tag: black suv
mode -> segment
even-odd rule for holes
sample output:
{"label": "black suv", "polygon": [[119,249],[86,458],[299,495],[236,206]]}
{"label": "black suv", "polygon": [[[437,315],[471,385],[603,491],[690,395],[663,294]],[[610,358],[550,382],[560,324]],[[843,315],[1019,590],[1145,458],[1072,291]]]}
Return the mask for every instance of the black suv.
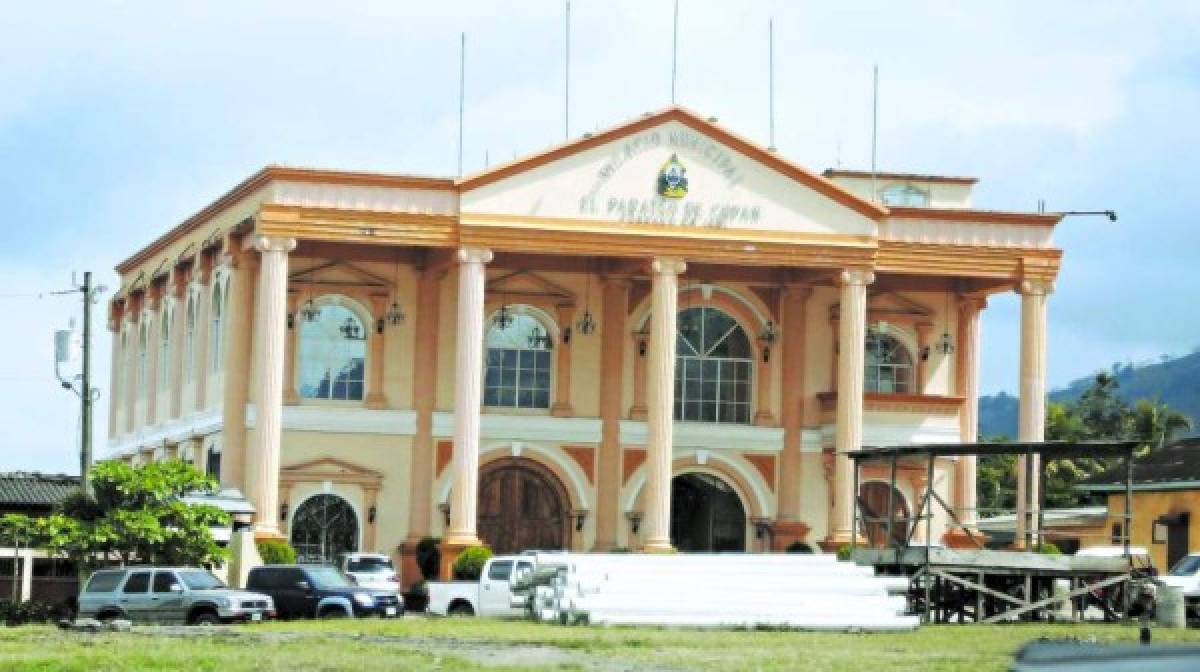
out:
{"label": "black suv", "polygon": [[396,617],[403,615],[403,604],[396,593],[371,590],[357,586],[335,567],[319,565],[268,565],[251,569],[247,582],[247,589],[268,595],[273,599],[278,617],[283,619],[306,618],[334,618],[367,616]]}

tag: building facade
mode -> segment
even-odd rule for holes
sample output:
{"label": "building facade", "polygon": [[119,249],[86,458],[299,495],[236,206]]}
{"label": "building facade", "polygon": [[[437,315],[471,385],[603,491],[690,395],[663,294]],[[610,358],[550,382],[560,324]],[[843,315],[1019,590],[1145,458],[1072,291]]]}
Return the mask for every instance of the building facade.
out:
{"label": "building facade", "polygon": [[[972,210],[971,179],[830,170],[816,175],[682,108],[672,108],[460,180],[267,167],[117,266],[122,288],[110,304],[113,337],[110,451],[115,460],[188,459],[245,492],[257,511],[257,531],[288,536],[304,557],[318,559],[351,548],[404,555],[407,582],[416,541],[433,535],[450,551],[481,540],[497,548],[772,550],[799,542],[828,550],[850,539],[853,475],[845,453],[864,445],[975,440],[980,315],[990,294],[1018,291],[1022,298],[1022,327],[1021,348],[1021,439],[1040,440],[1044,402],[1045,304],[1061,260],[1051,238],[1058,215]],[[899,492],[908,504],[932,487],[969,522],[974,516],[974,461],[940,462],[930,483],[923,468],[901,474]],[[867,475],[859,489],[865,507],[887,498],[887,475]]]}

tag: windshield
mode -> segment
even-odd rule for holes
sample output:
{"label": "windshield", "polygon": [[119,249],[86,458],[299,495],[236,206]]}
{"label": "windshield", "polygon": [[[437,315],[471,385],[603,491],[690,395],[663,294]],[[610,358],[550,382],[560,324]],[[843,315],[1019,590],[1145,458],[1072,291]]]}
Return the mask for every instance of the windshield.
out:
{"label": "windshield", "polygon": [[310,568],[308,572],[315,588],[320,589],[327,589],[349,587],[355,585],[347,579],[342,573],[335,568],[331,567]]}
{"label": "windshield", "polygon": [[393,563],[388,558],[366,557],[362,557],[357,559],[353,559],[348,562],[347,570],[351,572],[364,573],[394,573],[394,568]]}
{"label": "windshield", "polygon": [[177,572],[178,576],[189,589],[194,590],[204,590],[221,589],[226,587],[222,581],[207,571],[199,570],[185,570]]}
{"label": "windshield", "polygon": [[1175,566],[1170,570],[1169,574],[1176,576],[1191,576],[1196,574],[1200,569],[1200,555],[1193,555],[1191,556],[1186,556],[1177,562]]}

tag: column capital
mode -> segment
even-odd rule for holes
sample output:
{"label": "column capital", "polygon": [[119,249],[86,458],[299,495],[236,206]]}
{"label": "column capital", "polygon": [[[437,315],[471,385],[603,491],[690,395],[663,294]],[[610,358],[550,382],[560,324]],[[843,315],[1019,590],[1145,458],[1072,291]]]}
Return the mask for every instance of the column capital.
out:
{"label": "column capital", "polygon": [[494,257],[493,253],[489,248],[462,247],[457,250],[456,256],[457,260],[461,263],[486,264],[491,262]]}
{"label": "column capital", "polygon": [[675,257],[655,257],[650,264],[650,269],[653,274],[658,275],[678,275],[686,271],[687,266],[685,261],[681,258]]}
{"label": "column capital", "polygon": [[290,253],[296,248],[297,242],[295,238],[270,236],[258,234],[248,237],[242,249],[251,248],[261,253],[274,252]]}
{"label": "column capital", "polygon": [[837,274],[835,278],[835,283],[839,286],[845,286],[849,285],[858,286],[864,286],[872,284],[875,279],[875,275],[873,271],[864,269],[846,269]]}
{"label": "column capital", "polygon": [[1045,296],[1054,292],[1054,283],[1052,279],[1034,278],[1027,278],[1021,280],[1016,289],[1017,293],[1023,295]]}
{"label": "column capital", "polygon": [[806,300],[812,296],[814,289],[812,285],[804,284],[789,284],[783,286],[782,291],[783,297],[787,300]]}
{"label": "column capital", "polygon": [[984,310],[987,306],[987,298],[984,296],[968,295],[958,295],[957,303],[960,312],[967,314],[976,313]]}

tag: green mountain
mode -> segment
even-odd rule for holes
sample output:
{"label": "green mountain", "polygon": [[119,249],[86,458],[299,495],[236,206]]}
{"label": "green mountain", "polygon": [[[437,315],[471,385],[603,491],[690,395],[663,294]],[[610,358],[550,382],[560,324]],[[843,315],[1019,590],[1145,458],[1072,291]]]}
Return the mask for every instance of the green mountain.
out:
{"label": "green mountain", "polygon": [[[1194,422],[1193,435],[1200,435],[1200,349],[1188,355],[1172,358],[1165,356],[1157,362],[1141,363],[1114,363],[1110,370],[1119,382],[1119,396],[1130,404],[1140,399],[1157,399],[1192,418]],[[1002,434],[1015,438],[1017,433],[1018,401],[1015,396],[1002,392],[995,395],[981,396],[979,412],[981,438]],[[1049,396],[1052,401],[1062,402],[1075,400],[1093,382],[1090,376],[1073,381],[1063,388],[1052,391]]]}

